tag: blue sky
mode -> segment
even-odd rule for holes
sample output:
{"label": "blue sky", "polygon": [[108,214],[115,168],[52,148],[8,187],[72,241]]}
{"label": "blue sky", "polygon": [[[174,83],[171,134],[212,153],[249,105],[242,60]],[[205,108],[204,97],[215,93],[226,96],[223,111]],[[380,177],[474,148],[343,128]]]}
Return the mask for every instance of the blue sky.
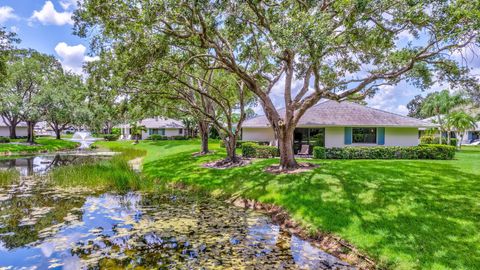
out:
{"label": "blue sky", "polygon": [[[71,15],[75,8],[76,0],[0,0],[0,24],[10,30],[16,32],[22,41],[19,46],[25,48],[32,48],[44,53],[53,55],[59,59],[65,68],[78,73],[82,73],[82,66],[84,62],[96,59],[88,55],[88,40],[82,39],[72,34],[72,22]],[[436,84],[430,89],[424,92],[406,83],[402,82],[395,86],[384,86],[374,97],[367,100],[369,106],[400,114],[407,114],[406,104],[417,94],[423,94],[448,88],[446,85]],[[467,49],[463,54],[466,64],[473,69],[472,72],[476,75],[480,74],[480,58],[473,53],[471,49]],[[282,106],[282,81],[273,91],[272,96],[276,105]],[[411,35],[406,33],[400,37],[399,43],[414,41]],[[452,56],[460,60],[460,54]],[[259,114],[262,109],[256,108]]]}

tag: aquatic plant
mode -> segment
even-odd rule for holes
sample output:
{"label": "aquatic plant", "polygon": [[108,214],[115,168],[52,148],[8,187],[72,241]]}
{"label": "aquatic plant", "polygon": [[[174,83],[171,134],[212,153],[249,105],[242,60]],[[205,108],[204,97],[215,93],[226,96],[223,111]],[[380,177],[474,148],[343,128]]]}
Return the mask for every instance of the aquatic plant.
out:
{"label": "aquatic plant", "polygon": [[3,186],[11,184],[19,178],[19,172],[15,170],[8,170],[4,171],[0,171],[0,187]]}

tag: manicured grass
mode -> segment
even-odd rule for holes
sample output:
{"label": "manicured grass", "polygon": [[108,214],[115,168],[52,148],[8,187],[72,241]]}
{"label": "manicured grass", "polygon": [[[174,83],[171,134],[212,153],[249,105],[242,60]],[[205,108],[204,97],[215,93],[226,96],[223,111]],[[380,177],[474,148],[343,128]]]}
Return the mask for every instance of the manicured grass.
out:
{"label": "manicured grass", "polygon": [[8,153],[11,154],[23,154],[43,152],[51,152],[56,151],[73,149],[77,148],[79,144],[75,142],[63,140],[57,140],[53,138],[48,137],[46,138],[40,138],[36,139],[36,145],[19,144],[18,142],[22,142],[25,140],[15,140],[15,143],[4,143],[0,144],[0,155]]}
{"label": "manicured grass", "polygon": [[355,245],[377,261],[382,266],[393,269],[480,269],[480,147],[463,147],[462,151],[457,153],[455,160],[447,161],[417,160],[316,160],[320,167],[311,172],[292,175],[271,175],[263,171],[265,167],[279,160],[258,160],[246,167],[221,170],[202,168],[202,163],[223,157],[224,151],[215,144],[211,146],[218,154],[193,158],[192,153],[198,151],[199,146],[197,141],[159,141],[155,142],[142,142],[136,146],[123,142],[100,142],[104,146],[124,146],[147,151],[143,167],[145,176],[161,182],[181,182],[193,185],[220,197],[240,196],[278,205],[284,207],[294,218],[312,231],[318,230],[335,234]]}
{"label": "manicured grass", "polygon": [[113,147],[113,150],[121,153],[111,159],[88,163],[71,165],[59,167],[53,170],[49,177],[50,182],[55,185],[64,187],[77,186],[95,189],[95,190],[108,191],[116,190],[117,191],[124,191],[144,189],[150,188],[151,182],[147,180],[142,181],[141,176],[132,169],[128,162],[131,159],[145,155],[145,151],[135,149],[117,148]]}

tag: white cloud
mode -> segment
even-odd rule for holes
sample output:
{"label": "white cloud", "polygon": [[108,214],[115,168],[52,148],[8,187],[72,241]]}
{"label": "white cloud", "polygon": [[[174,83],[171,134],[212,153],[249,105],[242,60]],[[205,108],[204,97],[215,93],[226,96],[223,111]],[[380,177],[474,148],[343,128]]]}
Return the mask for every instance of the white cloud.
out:
{"label": "white cloud", "polygon": [[11,26],[10,28],[11,32],[18,33],[20,29],[16,26]]}
{"label": "white cloud", "polygon": [[81,74],[83,70],[82,68],[84,63],[87,62],[94,61],[98,59],[98,57],[91,57],[86,55],[86,47],[82,44],[71,46],[63,42],[59,42],[55,48],[55,52],[62,58],[61,62],[63,66],[66,70],[69,70],[79,74]]}
{"label": "white cloud", "polygon": [[12,19],[18,19],[18,17],[19,16],[15,15],[14,10],[12,7],[8,6],[1,6],[0,9],[0,23],[4,23],[9,20]]}
{"label": "white cloud", "polygon": [[404,103],[406,104],[405,99],[411,99],[416,91],[412,91],[406,84],[402,84],[398,86],[392,85],[384,85],[379,87],[379,90],[373,97],[366,100],[369,106],[378,109],[398,114],[405,115],[409,112]]}
{"label": "white cloud", "polygon": [[61,5],[64,10],[68,10],[69,8],[73,8],[77,7],[77,0],[60,0],[59,3]]}
{"label": "white cloud", "polygon": [[56,11],[54,6],[51,1],[46,1],[44,5],[40,11],[34,11],[30,19],[32,21],[36,20],[45,25],[51,24],[56,25],[63,25],[68,24],[73,25],[72,12],[66,12],[68,11],[60,12]]}

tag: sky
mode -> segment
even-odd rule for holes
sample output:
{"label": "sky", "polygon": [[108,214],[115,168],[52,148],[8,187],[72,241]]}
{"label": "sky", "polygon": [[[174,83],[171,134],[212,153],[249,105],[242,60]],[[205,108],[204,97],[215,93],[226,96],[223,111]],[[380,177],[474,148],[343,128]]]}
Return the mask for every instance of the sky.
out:
{"label": "sky", "polygon": [[[76,6],[76,0],[0,0],[0,25],[17,34],[21,40],[19,47],[26,48],[32,48],[41,52],[53,55],[60,60],[65,69],[81,74],[83,62],[95,60],[94,56],[89,55],[89,41],[75,36],[72,31],[73,23],[71,16]],[[408,111],[406,105],[414,96],[420,94],[425,96],[427,93],[447,89],[448,86],[437,83],[430,90],[422,91],[411,85],[402,82],[394,86],[382,86],[379,92],[372,98],[367,99],[367,103],[371,107],[399,114],[406,115]],[[459,54],[452,56],[462,61],[471,68],[474,75],[480,75],[480,58],[470,48],[463,53],[464,59]],[[277,106],[282,106],[282,81],[273,90],[271,96]],[[414,40],[410,34],[406,33],[399,38],[399,43],[405,43]],[[257,107],[256,111],[261,114],[261,108]]]}

